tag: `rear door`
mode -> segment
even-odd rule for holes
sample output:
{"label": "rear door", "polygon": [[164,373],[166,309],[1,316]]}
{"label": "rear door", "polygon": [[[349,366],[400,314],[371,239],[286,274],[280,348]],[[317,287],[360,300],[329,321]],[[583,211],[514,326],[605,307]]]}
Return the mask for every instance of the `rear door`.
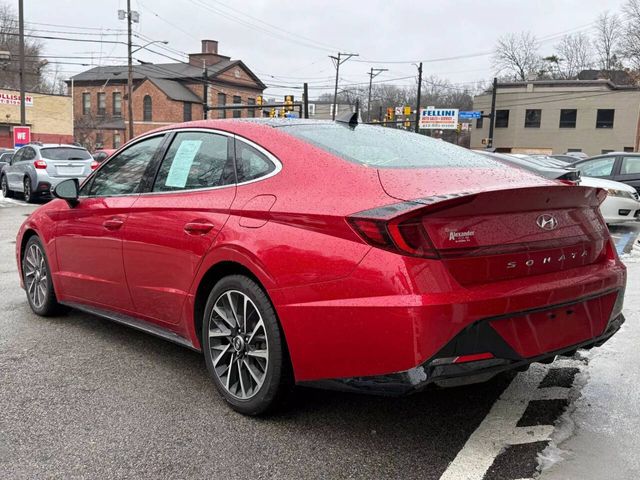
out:
{"label": "rear door", "polygon": [[10,176],[8,178],[9,184],[12,190],[23,191],[24,189],[24,179],[28,172],[36,156],[35,150],[31,147],[26,146],[20,151],[22,152],[18,160],[13,162]]}
{"label": "rear door", "polygon": [[122,239],[131,207],[138,197],[146,170],[150,168],[164,138],[163,134],[143,139],[134,143],[106,162],[82,188],[80,200],[76,206],[58,211],[56,245],[59,269],[56,273],[66,300],[90,304],[112,310],[131,312],[133,308],[125,277],[122,253]]}
{"label": "rear door", "polygon": [[196,131],[179,131],[173,135],[152,187],[137,199],[131,210],[124,233],[123,253],[127,280],[137,315],[155,323],[173,325],[180,321],[183,306],[200,263],[205,254],[211,247],[228,218],[231,205],[236,193],[235,176],[233,162],[233,138],[226,133],[200,130]]}
{"label": "rear door", "polygon": [[628,155],[626,156],[621,156],[619,169],[613,180],[625,183],[634,187],[640,193],[640,155]]}

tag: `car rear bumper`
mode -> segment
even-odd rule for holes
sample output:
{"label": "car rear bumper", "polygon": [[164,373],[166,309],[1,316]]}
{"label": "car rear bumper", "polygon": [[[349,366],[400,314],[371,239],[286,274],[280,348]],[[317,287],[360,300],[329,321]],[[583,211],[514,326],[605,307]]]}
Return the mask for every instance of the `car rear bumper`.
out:
{"label": "car rear bumper", "polygon": [[[590,265],[550,273],[463,287],[455,282],[442,262],[403,257],[373,248],[350,276],[336,281],[269,291],[284,331],[297,382],[384,376],[417,371],[437,359],[489,352],[493,358],[526,363],[542,355],[551,355],[603,336],[611,317],[618,314],[626,282],[626,268],[617,258]],[[489,348],[483,350],[481,341],[487,334],[502,341],[485,342]],[[470,348],[468,338],[475,338],[479,343]],[[509,348],[496,349],[496,345],[505,345]],[[434,380],[430,372],[424,379]]]}
{"label": "car rear bumper", "polygon": [[[382,395],[403,395],[420,391],[431,385],[442,387],[452,387],[487,381],[502,372],[513,370],[520,371],[525,370],[533,363],[552,363],[558,355],[572,356],[578,349],[589,349],[600,346],[615,334],[626,320],[622,313],[617,313],[608,321],[604,330],[597,336],[583,340],[575,344],[563,346],[554,350],[526,358],[513,351],[507,343],[500,336],[490,332],[492,319],[488,319],[459,334],[437,355],[423,364],[406,371],[385,375],[331,379],[316,381],[300,382],[301,385],[344,391]],[[497,353],[489,358],[484,354],[492,351]],[[622,299],[623,292],[614,292]],[[464,361],[458,363],[459,358]],[[563,304],[562,308],[569,307]]]}

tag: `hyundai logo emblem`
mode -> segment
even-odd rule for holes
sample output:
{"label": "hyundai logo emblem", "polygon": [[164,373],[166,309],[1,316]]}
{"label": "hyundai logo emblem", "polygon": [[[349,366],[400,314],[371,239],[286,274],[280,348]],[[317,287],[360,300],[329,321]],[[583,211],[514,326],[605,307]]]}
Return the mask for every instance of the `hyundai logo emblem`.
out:
{"label": "hyundai logo emblem", "polygon": [[558,222],[556,218],[552,215],[548,214],[543,214],[537,217],[536,224],[542,229],[549,230],[553,230],[558,227]]}

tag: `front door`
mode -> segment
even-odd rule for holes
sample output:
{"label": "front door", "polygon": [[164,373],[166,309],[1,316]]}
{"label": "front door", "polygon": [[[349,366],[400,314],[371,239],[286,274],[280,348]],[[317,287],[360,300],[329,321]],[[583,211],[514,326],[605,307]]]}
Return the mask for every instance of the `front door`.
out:
{"label": "front door", "polygon": [[232,152],[232,137],[222,133],[199,131],[179,131],[173,138],[158,171],[155,182],[148,193],[142,193],[133,206],[123,233],[123,253],[127,280],[135,308],[138,315],[156,323],[174,325],[180,321],[182,309],[192,283],[203,257],[210,248],[227,220],[236,191]]}
{"label": "front door", "polygon": [[122,235],[126,228],[131,206],[138,197],[141,181],[165,135],[159,135],[135,143],[107,161],[82,188],[79,204],[58,213],[56,248],[58,263],[58,283],[61,287],[60,295],[62,300],[87,303],[100,307],[125,311],[132,311],[132,301],[127,287],[122,256]]}

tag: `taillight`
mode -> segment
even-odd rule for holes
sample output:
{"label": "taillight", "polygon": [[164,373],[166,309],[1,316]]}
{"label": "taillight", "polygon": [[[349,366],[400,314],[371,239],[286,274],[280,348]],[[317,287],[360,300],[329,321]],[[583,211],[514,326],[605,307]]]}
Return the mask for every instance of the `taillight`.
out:
{"label": "taillight", "polygon": [[42,160],[36,160],[34,163],[35,168],[38,169],[45,169],[47,168],[47,164],[46,161]]}
{"label": "taillight", "polygon": [[95,161],[93,161],[90,166],[91,170],[94,170],[98,168],[100,164],[99,162]]}
{"label": "taillight", "polygon": [[421,222],[421,217],[413,217],[388,220],[383,220],[353,216],[347,218],[350,224],[362,239],[370,245],[410,256],[437,259],[439,256]]}

